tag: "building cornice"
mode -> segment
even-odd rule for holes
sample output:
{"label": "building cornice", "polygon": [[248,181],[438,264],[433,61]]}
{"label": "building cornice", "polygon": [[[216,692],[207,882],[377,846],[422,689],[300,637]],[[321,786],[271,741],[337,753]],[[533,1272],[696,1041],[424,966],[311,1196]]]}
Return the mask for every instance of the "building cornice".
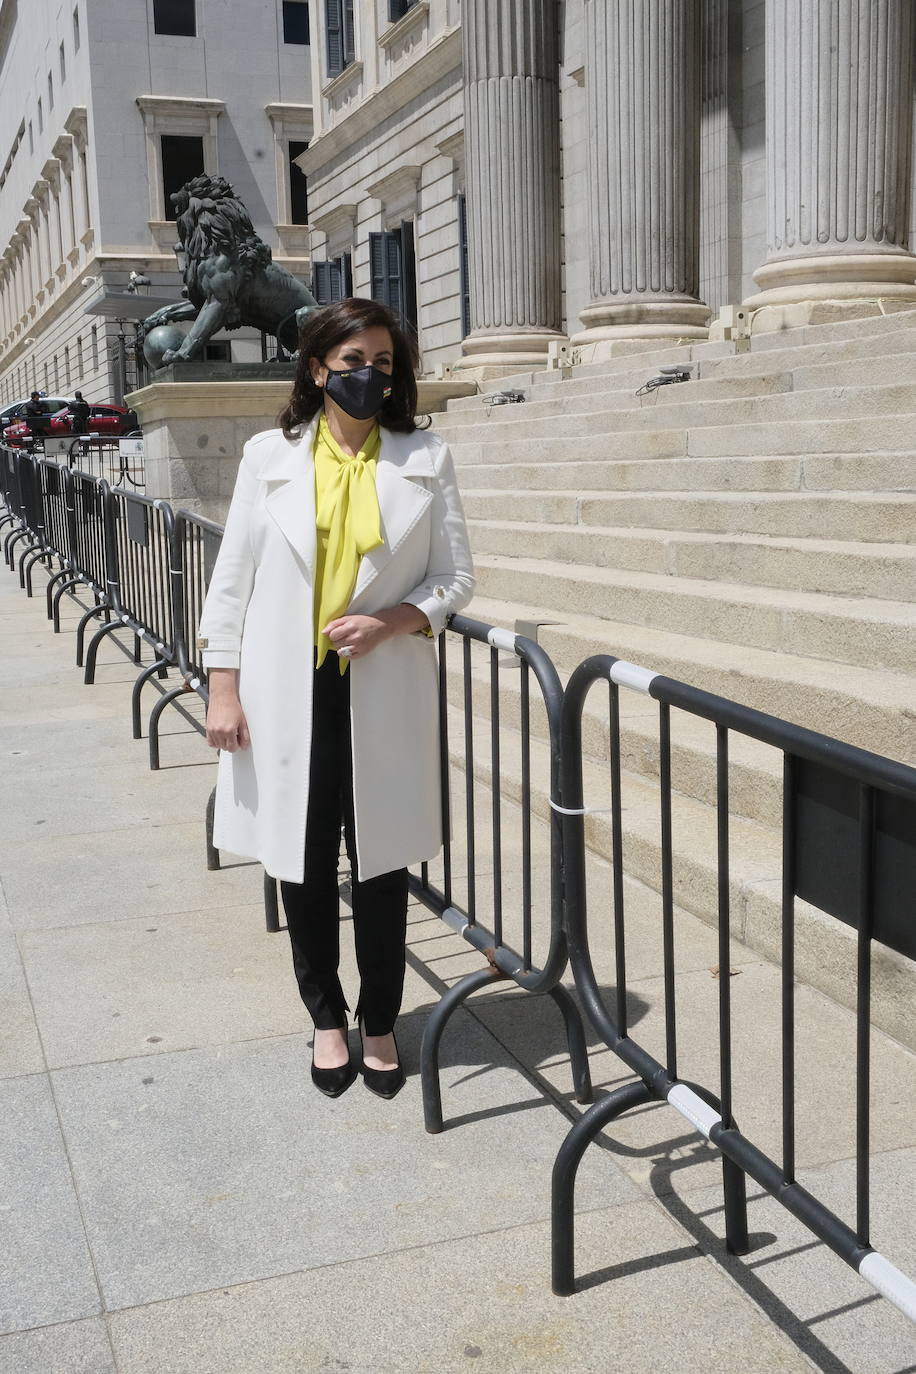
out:
{"label": "building cornice", "polygon": [[418,0],[405,13],[402,17],[383,30],[378,37],[378,42],[380,46],[386,49],[396,44],[404,37],[421,26],[428,16],[429,8],[428,0]]}
{"label": "building cornice", "polygon": [[206,118],[220,115],[226,108],[224,100],[146,94],[136,97],[136,103],[143,114],[194,117]]}
{"label": "building cornice", "polygon": [[416,194],[419,184],[422,168],[418,165],[403,165],[366,187],[367,194],[387,204]]}
{"label": "building cornice", "polygon": [[294,127],[311,130],[313,126],[313,106],[309,104],[299,104],[280,102],[270,102],[263,107],[272,124],[284,127]]}
{"label": "building cornice", "polygon": [[64,129],[80,144],[86,140],[88,132],[88,115],[86,106],[73,106],[64,123]]}
{"label": "building cornice", "polygon": [[299,163],[309,176],[314,176],[359,139],[378,128],[383,121],[395,114],[420,93],[453,69],[460,69],[462,61],[462,43],[460,26],[454,26],[432,41],[426,51],[401,73],[366,97],[352,112],[315,137]]}

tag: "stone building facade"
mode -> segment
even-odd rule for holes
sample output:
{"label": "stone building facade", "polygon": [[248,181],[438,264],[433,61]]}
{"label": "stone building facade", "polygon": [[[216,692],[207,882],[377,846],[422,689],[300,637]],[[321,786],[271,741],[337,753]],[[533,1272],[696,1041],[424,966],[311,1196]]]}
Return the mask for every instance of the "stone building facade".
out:
{"label": "stone building facade", "polygon": [[[92,300],[123,292],[132,271],[150,279],[150,297],[178,299],[180,282],[167,192],[196,171],[218,172],[231,180],[277,260],[302,277],[310,272],[304,179],[290,159],[301,154],[311,136],[309,13],[306,0],[262,0],[255,24],[249,0],[27,0],[0,1],[0,405],[19,399],[33,388],[67,396],[79,386],[89,400],[112,400],[118,385],[117,325],[109,316],[85,313]],[[217,352],[242,360],[260,356],[260,340],[251,330],[227,336]]]}
{"label": "stone building facade", "polygon": [[916,305],[916,259],[912,255],[914,23],[913,0],[461,0],[311,0],[314,136],[300,163],[308,175],[315,277],[325,299],[348,290],[391,300],[417,327],[426,372],[440,367],[492,376],[576,356],[597,358],[634,339],[700,338],[732,328],[764,329]]}

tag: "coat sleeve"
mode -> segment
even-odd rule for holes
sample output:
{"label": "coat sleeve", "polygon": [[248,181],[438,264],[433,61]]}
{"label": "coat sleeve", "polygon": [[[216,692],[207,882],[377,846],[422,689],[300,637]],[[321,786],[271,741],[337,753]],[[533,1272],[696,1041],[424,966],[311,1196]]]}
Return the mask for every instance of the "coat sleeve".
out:
{"label": "coat sleeve", "polygon": [[433,485],[433,500],[431,511],[430,553],[426,576],[422,582],[400,599],[414,605],[426,614],[433,635],[441,634],[449,615],[462,609],[471,599],[475,585],[472,559],[464,514],[455,476],[453,460],[447,444],[442,444],[435,461],[436,475]]}
{"label": "coat sleeve", "polygon": [[200,622],[198,644],[203,650],[203,666],[208,670],[212,668],[238,668],[240,663],[242,630],[254,580],[255,567],[250,535],[250,519],[258,483],[250,468],[247,455],[244,450],[218,554],[214,565]]}

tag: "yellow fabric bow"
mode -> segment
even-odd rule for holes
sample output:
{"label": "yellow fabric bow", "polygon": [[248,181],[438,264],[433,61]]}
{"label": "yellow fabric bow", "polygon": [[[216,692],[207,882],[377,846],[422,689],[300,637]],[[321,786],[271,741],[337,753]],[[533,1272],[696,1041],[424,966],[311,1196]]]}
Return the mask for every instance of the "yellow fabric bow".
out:
{"label": "yellow fabric bow", "polygon": [[[371,431],[362,449],[354,457],[345,453],[331,434],[326,418],[322,414],[317,431],[314,451],[317,533],[314,605],[315,620],[316,666],[320,667],[332,645],[323,630],[329,623],[343,614],[352,597],[362,555],[382,544],[380,513],[376,488],[376,468],[380,445],[380,432],[377,424]],[[348,660],[340,658],[341,676],[346,670]]]}

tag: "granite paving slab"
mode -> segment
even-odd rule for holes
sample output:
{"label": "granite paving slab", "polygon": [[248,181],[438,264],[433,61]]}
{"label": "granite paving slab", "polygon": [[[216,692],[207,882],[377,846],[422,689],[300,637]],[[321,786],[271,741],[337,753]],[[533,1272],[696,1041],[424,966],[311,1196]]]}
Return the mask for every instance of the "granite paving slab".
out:
{"label": "granite paving slab", "polygon": [[[687,1200],[668,1199],[672,1213],[715,1257],[758,1307],[785,1331],[819,1368],[830,1374],[911,1374],[916,1364],[916,1331],[913,1324],[763,1191],[752,1184],[749,1190],[749,1228],[758,1241],[751,1253],[740,1259],[726,1254],[721,1200],[712,1189],[690,1194]],[[872,1163],[872,1245],[911,1277],[916,1278],[916,1217],[910,1204],[916,1193],[916,1150],[906,1149],[875,1154]],[[855,1160],[845,1159],[808,1173],[805,1184],[832,1209],[839,1210],[847,1203],[854,1189]]]}
{"label": "granite paving slab", "polygon": [[31,999],[15,937],[4,922],[0,922],[0,1078],[36,1073],[44,1071],[45,1062]]}
{"label": "granite paving slab", "polygon": [[0,1267],[0,1333],[95,1315],[101,1307],[71,1174],[47,1078],[44,1074],[0,1080],[0,1215],[3,1219],[3,1261]]}
{"label": "granite paving slab", "polygon": [[106,1326],[102,1320],[90,1319],[82,1321],[33,1329],[0,1337],[0,1374],[118,1374]]}
{"label": "granite paving slab", "polygon": [[22,930],[160,915],[179,910],[252,904],[261,899],[263,880],[261,867],[253,864],[233,864],[213,873],[205,868],[203,819],[197,822],[136,826],[129,829],[37,837],[27,848],[3,856],[4,883],[13,927]]}
{"label": "granite paving slab", "polygon": [[[335,1370],[356,1374],[548,1374],[595,1374],[618,1370],[631,1374],[676,1374],[714,1362],[719,1369],[755,1374],[801,1374],[812,1366],[651,1202],[641,1201],[582,1214],[578,1224],[578,1255],[591,1285],[570,1299],[553,1297],[549,1284],[549,1234],[545,1222],[483,1229],[465,1237],[221,1290],[115,1314],[110,1323],[121,1374],[307,1374]],[[465,1188],[452,1184],[471,1201],[478,1182],[465,1176]]]}
{"label": "granite paving slab", "polygon": [[[116,1309],[249,1280],[437,1242],[483,1229],[546,1217],[551,1164],[569,1123],[530,1083],[476,1022],[461,1012],[467,1023],[445,1059],[444,1094],[450,1119],[463,1124],[434,1139],[423,1136],[416,1063],[424,1017],[410,1015],[399,1025],[399,1043],[411,1075],[407,1087],[391,1102],[377,1098],[359,1081],[337,1101],[320,1096],[308,1080],[307,1038],[301,1035],[54,1072],[52,1076],[106,1306]],[[579,1198],[585,1207],[635,1200],[636,1190],[606,1155],[596,1151],[583,1168]]]}

